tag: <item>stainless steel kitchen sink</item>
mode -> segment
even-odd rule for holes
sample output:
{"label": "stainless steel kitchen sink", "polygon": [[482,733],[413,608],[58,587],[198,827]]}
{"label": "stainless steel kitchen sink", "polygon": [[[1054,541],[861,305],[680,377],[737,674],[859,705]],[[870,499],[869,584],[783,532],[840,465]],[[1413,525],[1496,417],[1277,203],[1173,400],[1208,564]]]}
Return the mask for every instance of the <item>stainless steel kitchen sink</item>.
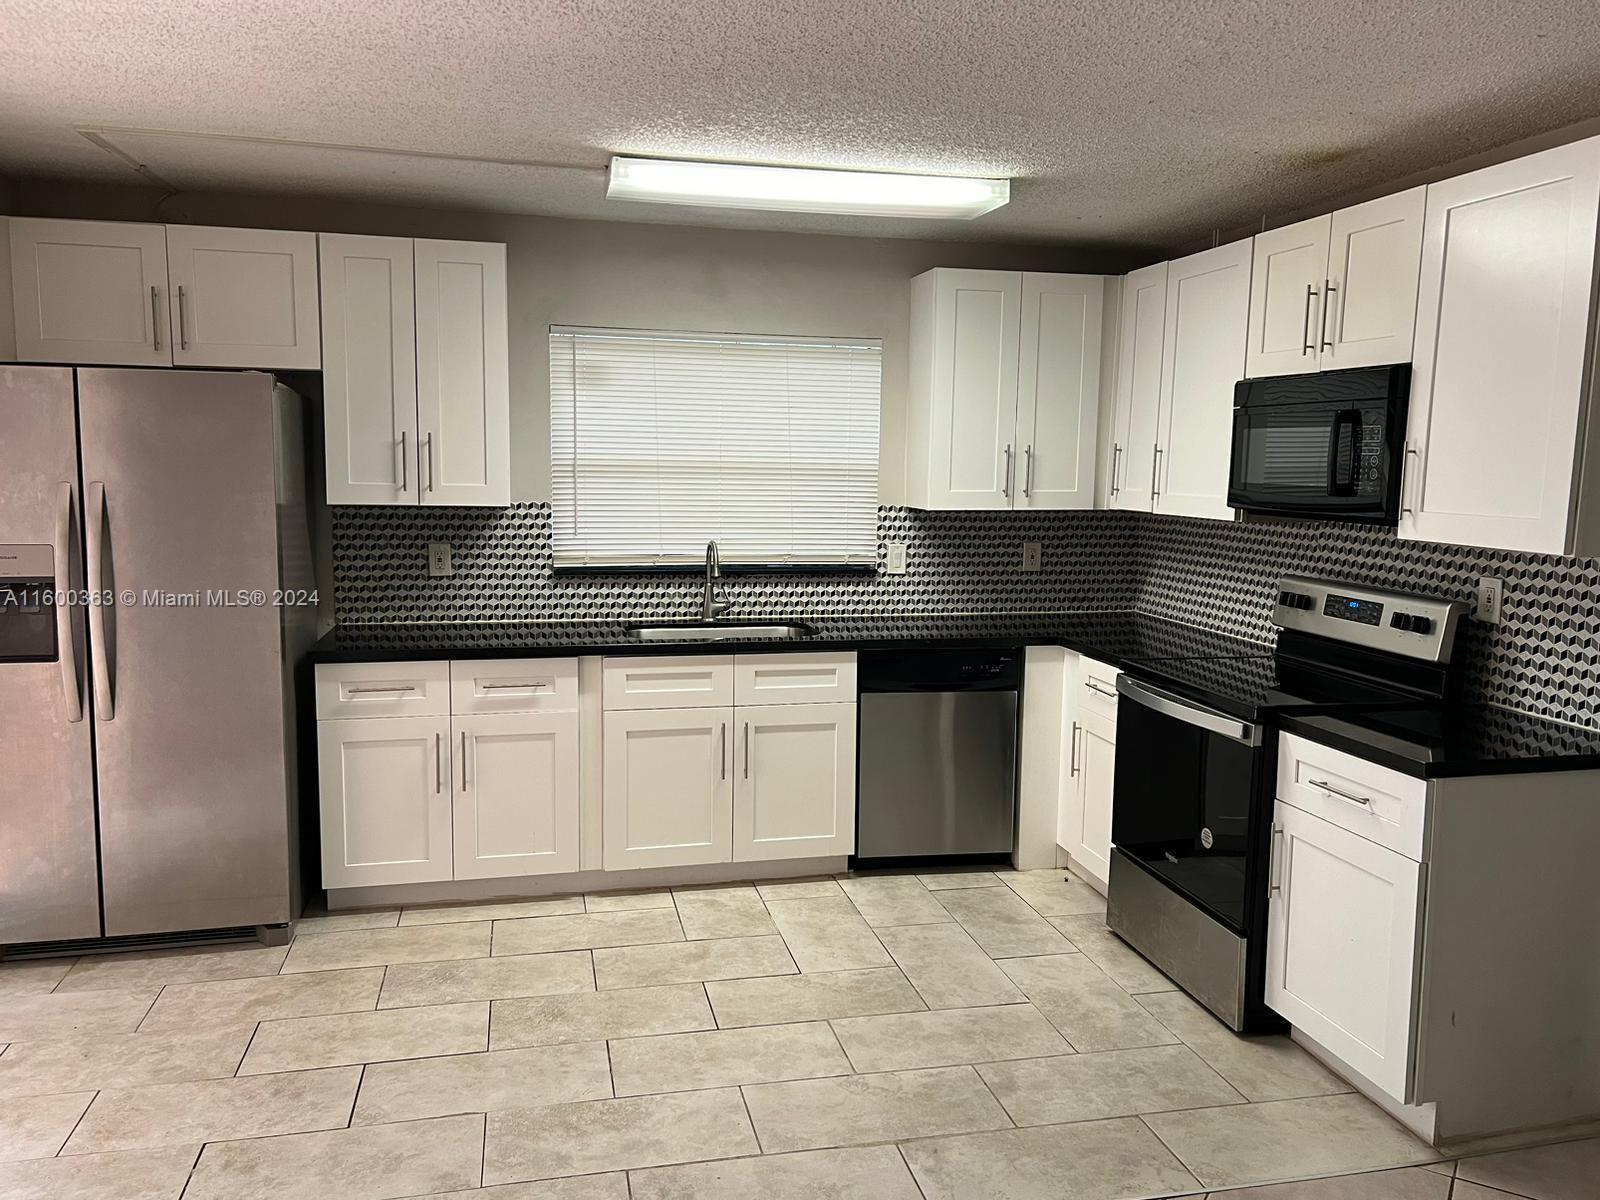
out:
{"label": "stainless steel kitchen sink", "polygon": [[802,622],[677,622],[634,626],[629,629],[629,635],[636,640],[649,642],[668,641],[711,641],[761,639],[796,640],[814,636],[817,632],[814,627]]}

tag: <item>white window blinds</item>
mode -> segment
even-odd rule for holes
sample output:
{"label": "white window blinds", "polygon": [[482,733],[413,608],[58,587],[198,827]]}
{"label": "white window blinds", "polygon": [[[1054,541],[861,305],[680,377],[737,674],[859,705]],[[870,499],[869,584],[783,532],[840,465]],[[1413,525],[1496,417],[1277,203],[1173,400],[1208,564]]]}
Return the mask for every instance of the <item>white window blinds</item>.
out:
{"label": "white window blinds", "polygon": [[876,563],[881,343],[875,340],[705,334],[552,327],[550,339],[552,422],[553,543],[556,566],[699,564],[709,539],[718,541],[723,563],[792,566]]}

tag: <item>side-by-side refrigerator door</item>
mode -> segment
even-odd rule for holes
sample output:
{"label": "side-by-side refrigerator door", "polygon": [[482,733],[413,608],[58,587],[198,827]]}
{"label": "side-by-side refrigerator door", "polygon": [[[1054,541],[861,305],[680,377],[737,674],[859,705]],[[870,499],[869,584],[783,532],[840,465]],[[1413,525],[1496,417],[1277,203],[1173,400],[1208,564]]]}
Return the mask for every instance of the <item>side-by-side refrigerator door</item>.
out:
{"label": "side-by-side refrigerator door", "polygon": [[287,803],[279,615],[272,598],[278,582],[273,440],[273,379],[265,374],[87,369],[79,371],[87,572],[93,586],[115,593],[115,605],[89,610],[106,935],[279,923],[289,919]]}
{"label": "side-by-side refrigerator door", "polygon": [[[89,707],[84,687],[85,646],[82,598],[69,595],[83,586],[79,520],[80,506],[73,370],[61,367],[0,367],[0,945],[97,937],[101,931],[96,845],[94,784]],[[54,592],[81,602],[57,608]]]}

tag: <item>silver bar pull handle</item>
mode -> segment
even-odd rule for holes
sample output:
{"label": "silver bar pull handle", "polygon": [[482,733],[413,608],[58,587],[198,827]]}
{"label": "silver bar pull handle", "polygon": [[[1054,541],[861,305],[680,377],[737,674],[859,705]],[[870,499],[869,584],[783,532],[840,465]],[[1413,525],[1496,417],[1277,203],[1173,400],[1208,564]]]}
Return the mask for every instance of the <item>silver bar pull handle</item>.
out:
{"label": "silver bar pull handle", "polygon": [[547,681],[528,681],[524,682],[483,682],[479,685],[482,690],[496,690],[525,688],[537,690],[544,689],[552,685]]}
{"label": "silver bar pull handle", "polygon": [[1156,446],[1153,453],[1152,474],[1151,503],[1153,508],[1161,493],[1160,488],[1160,466],[1163,450],[1160,446]]}
{"label": "silver bar pull handle", "polygon": [[1369,798],[1357,795],[1343,790],[1332,785],[1327,781],[1320,781],[1312,779],[1308,781],[1311,785],[1331,795],[1371,809],[1373,801]]}
{"label": "silver bar pull handle", "polygon": [[1118,693],[1114,690],[1109,690],[1100,686],[1092,680],[1086,680],[1084,684],[1085,688],[1090,691],[1099,695],[1115,699]]}
{"label": "silver bar pull handle", "polygon": [[1080,727],[1079,722],[1073,721],[1071,727],[1069,754],[1069,777],[1075,777],[1078,773],[1078,746]]}
{"label": "silver bar pull handle", "polygon": [[1007,444],[1004,450],[1005,462],[1002,483],[1002,496],[1009,499],[1011,495],[1011,485],[1013,462],[1013,448],[1012,444]]}
{"label": "silver bar pull handle", "polygon": [[1314,300],[1318,294],[1314,284],[1308,283],[1306,287],[1305,309],[1303,321],[1302,356],[1317,350],[1317,343],[1313,340],[1312,329],[1312,308]]}
{"label": "silver bar pull handle", "polygon": [[1279,894],[1282,889],[1280,870],[1281,861],[1280,848],[1283,832],[1283,826],[1275,822],[1272,826],[1271,833],[1271,841],[1269,853],[1269,877],[1270,883],[1269,892],[1274,895]]}
{"label": "silver bar pull handle", "polygon": [[114,706],[104,609],[101,593],[104,589],[103,571],[104,553],[104,525],[106,514],[104,482],[90,482],[87,489],[86,546],[88,587],[90,591],[88,611],[91,649],[91,671],[93,679],[96,714],[99,721],[108,722],[114,719]]}
{"label": "silver bar pull handle", "polygon": [[153,349],[159,352],[162,348],[160,333],[158,287],[151,284],[150,294],[152,325],[152,341]]}
{"label": "silver bar pull handle", "polygon": [[1033,473],[1033,448],[1031,444],[1025,448],[1025,465],[1023,489],[1023,498],[1031,498],[1032,490],[1031,486]]}
{"label": "silver bar pull handle", "polygon": [[1323,307],[1319,324],[1320,346],[1322,350],[1334,350],[1334,342],[1328,335],[1327,327],[1331,315],[1334,319],[1337,330],[1338,310],[1335,302],[1339,292],[1339,286],[1330,280],[1325,280]]}
{"label": "silver bar pull handle", "polygon": [[463,731],[461,735],[461,767],[462,787],[464,792],[469,789],[468,767],[467,732]]}
{"label": "silver bar pull handle", "polygon": [[430,494],[435,490],[433,452],[433,435],[431,431],[423,440],[425,451],[425,458],[427,469],[426,480],[427,478],[426,489]]}
{"label": "silver bar pull handle", "polygon": [[724,780],[727,778],[727,722],[722,722],[720,726],[719,743],[720,778]]}
{"label": "silver bar pull handle", "polygon": [[69,723],[81,722],[83,715],[78,666],[73,631],[73,610],[69,600],[71,593],[71,558],[74,509],[72,483],[62,482],[58,489],[58,504],[54,546],[56,599],[54,608],[61,682]]}
{"label": "silver bar pull handle", "polygon": [[[1405,457],[1405,465],[1402,472],[1401,489],[1401,513],[1415,515],[1416,510],[1414,506],[1406,503],[1406,499],[1412,490],[1411,469],[1413,458],[1420,469],[1420,452],[1413,446],[1407,444],[1404,451]],[[1420,487],[1420,477],[1416,483]]]}
{"label": "silver bar pull handle", "polygon": [[180,284],[177,290],[178,304],[178,326],[180,349],[188,350],[186,306],[186,288]]}
{"label": "silver bar pull handle", "polygon": [[1123,448],[1118,444],[1114,444],[1114,451],[1109,491],[1112,496],[1118,495],[1119,487],[1119,467]]}
{"label": "silver bar pull handle", "polygon": [[390,686],[350,687],[346,689],[345,695],[407,693],[417,691],[416,687],[412,685],[394,685]]}
{"label": "silver bar pull handle", "polygon": [[399,440],[400,484],[399,490],[405,494],[409,489],[408,452],[408,432],[402,429]]}
{"label": "silver bar pull handle", "polygon": [[435,739],[435,756],[436,760],[435,781],[435,792],[439,795],[442,791],[442,734],[436,732]]}
{"label": "silver bar pull handle", "polygon": [[743,778],[748,780],[750,773],[750,723],[746,721],[743,727]]}

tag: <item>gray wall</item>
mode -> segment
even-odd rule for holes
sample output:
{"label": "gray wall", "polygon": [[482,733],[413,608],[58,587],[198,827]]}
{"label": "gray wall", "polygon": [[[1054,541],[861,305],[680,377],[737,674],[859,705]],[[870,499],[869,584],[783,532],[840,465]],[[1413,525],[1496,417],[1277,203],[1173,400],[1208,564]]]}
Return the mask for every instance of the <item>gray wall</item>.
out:
{"label": "gray wall", "polygon": [[225,225],[500,241],[508,246],[512,411],[512,495],[521,502],[549,499],[548,327],[553,324],[873,337],[884,341],[881,494],[886,503],[897,502],[903,491],[908,363],[910,278],[934,266],[1115,273],[1140,265],[1113,251],[788,234],[394,208],[372,204],[232,194],[183,194],[166,199],[149,190],[22,180],[16,188],[16,212],[31,215]]}

